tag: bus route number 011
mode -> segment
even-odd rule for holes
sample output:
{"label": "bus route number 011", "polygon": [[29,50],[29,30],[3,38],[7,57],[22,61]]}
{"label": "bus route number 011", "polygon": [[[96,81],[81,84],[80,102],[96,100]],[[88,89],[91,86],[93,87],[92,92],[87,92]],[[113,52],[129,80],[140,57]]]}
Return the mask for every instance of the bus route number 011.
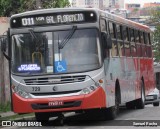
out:
{"label": "bus route number 011", "polygon": [[23,26],[34,25],[34,19],[32,18],[22,18],[22,24]]}

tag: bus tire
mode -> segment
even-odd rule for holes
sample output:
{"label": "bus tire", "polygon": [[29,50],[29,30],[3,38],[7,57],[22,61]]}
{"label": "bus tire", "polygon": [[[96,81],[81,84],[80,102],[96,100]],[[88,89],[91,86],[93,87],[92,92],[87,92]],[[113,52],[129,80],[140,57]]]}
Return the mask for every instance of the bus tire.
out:
{"label": "bus tire", "polygon": [[114,120],[117,116],[119,112],[119,105],[121,100],[120,99],[120,88],[119,90],[116,86],[115,99],[115,106],[105,109],[105,114],[104,112],[105,116],[105,119],[110,120]]}
{"label": "bus tire", "polygon": [[129,109],[135,109],[136,108],[135,105],[135,101],[130,101],[132,102],[127,102],[126,104],[126,108]]}
{"label": "bus tire", "polygon": [[144,109],[145,105],[145,93],[144,84],[142,80],[141,81],[141,98],[137,100],[136,101],[136,108],[139,109]]}
{"label": "bus tire", "polygon": [[153,102],[153,106],[159,106],[159,102],[155,102],[154,104]]}
{"label": "bus tire", "polygon": [[37,121],[42,123],[42,125],[46,124],[49,120],[49,116],[48,113],[40,112],[36,112],[35,115],[35,117]]}

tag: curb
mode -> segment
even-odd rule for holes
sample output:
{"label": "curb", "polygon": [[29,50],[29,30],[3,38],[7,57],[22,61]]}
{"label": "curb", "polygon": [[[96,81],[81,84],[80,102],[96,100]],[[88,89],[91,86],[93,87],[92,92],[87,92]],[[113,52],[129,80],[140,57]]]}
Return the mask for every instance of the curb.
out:
{"label": "curb", "polygon": [[18,114],[11,111],[7,112],[1,112],[0,114],[0,118],[7,117],[15,115],[16,115]]}
{"label": "curb", "polygon": [[20,115],[16,113],[5,113],[7,114],[4,113],[2,114],[0,114],[1,118],[0,116],[0,121],[5,120],[30,120],[28,119],[33,120],[33,118],[35,118],[34,114],[22,114]]}

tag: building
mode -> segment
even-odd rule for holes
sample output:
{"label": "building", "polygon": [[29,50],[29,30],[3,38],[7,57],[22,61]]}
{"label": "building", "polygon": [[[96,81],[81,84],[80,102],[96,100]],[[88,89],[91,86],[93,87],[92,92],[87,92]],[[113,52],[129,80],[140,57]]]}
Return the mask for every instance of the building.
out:
{"label": "building", "polygon": [[124,8],[124,0],[72,0],[72,6],[75,7],[92,7],[96,8],[105,9],[109,7],[116,8]]}
{"label": "building", "polygon": [[152,3],[144,3],[143,8],[154,7],[160,7],[160,2],[156,2]]}
{"label": "building", "polygon": [[88,7],[101,8],[103,7],[103,0],[72,0],[72,7]]}
{"label": "building", "polygon": [[125,9],[128,10],[128,16],[126,16],[130,19],[136,19],[136,21],[138,17],[139,19],[140,15],[140,11],[141,7],[140,4],[130,4],[126,3],[125,5]]}
{"label": "building", "polygon": [[84,7],[85,5],[85,0],[72,0],[72,7]]}
{"label": "building", "polygon": [[111,7],[114,8],[124,8],[124,0],[103,0],[103,3],[105,4],[103,4],[105,8]]}

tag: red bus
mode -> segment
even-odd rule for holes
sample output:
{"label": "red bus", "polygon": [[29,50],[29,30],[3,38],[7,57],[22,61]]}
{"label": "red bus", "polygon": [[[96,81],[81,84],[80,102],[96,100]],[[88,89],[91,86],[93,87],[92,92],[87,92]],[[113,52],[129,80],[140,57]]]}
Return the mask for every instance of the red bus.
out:
{"label": "red bus", "polygon": [[10,62],[10,68],[12,105],[13,111],[17,113],[30,113],[34,112],[37,120],[49,120],[50,117],[62,114],[64,112],[93,111],[98,111],[105,115],[106,118],[113,119],[117,116],[120,104],[126,104],[127,108],[136,108],[140,109],[144,108],[145,96],[154,89],[155,85],[151,42],[150,36],[152,31],[146,26],[120,17],[97,9],[88,8],[80,9],[64,8],[66,9],[48,9],[31,11],[19,14],[13,15],[10,20],[10,28],[8,31],[9,51]]}

